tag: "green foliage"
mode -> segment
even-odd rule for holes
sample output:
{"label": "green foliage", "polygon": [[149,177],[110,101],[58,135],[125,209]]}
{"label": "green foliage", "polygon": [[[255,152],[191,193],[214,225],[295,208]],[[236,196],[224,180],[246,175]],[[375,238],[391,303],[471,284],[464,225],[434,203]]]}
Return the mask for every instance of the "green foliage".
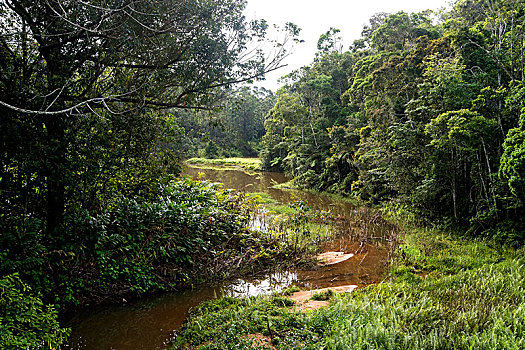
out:
{"label": "green foliage", "polygon": [[[266,265],[282,252],[271,239],[248,230],[248,220],[256,204],[242,195],[235,195],[207,183],[176,180],[181,170],[180,158],[195,150],[184,124],[185,112],[193,109],[213,111],[220,120],[221,115],[216,108],[225,96],[232,94],[234,84],[259,78],[280,64],[300,30],[290,23],[278,31],[280,37],[266,41],[268,24],[263,20],[246,21],[243,12],[246,4],[244,0],[208,1],[163,1],[141,0],[130,3],[73,0],[68,2],[19,0],[0,3],[0,163],[0,276],[17,273],[46,304],[55,304],[60,311],[71,306],[122,300],[121,296],[173,289],[213,278],[226,278],[249,260],[253,269]],[[224,108],[228,121],[244,138],[232,151],[255,155],[262,133],[263,116],[272,104],[272,94],[265,90],[244,90]],[[2,322],[1,330],[26,316],[35,318],[34,329],[27,329],[28,341],[38,341],[38,326],[44,333],[54,331],[56,338],[39,339],[41,343],[0,344],[2,348],[54,347],[66,336],[55,327],[54,314],[35,299],[20,298],[22,315],[9,314]],[[252,41],[278,48],[270,58],[249,49]],[[208,155],[220,155],[223,144],[211,140]],[[4,332],[22,332],[30,326],[14,324]],[[38,321],[31,312],[42,313]],[[258,259],[255,252],[267,258]]]}
{"label": "green foliage", "polygon": [[180,111],[177,121],[186,132],[186,137],[179,146],[182,150],[185,157],[204,157],[209,158],[230,157],[254,157],[258,155],[264,132],[264,118],[275,102],[275,97],[272,92],[263,88],[252,87],[240,89],[227,98],[221,108],[211,111]]}
{"label": "green foliage", "polygon": [[[263,20],[246,21],[242,13],[246,4],[241,0],[228,0],[223,2],[165,1],[161,4],[150,0],[142,0],[123,7],[114,1],[100,4],[75,0],[65,4],[55,2],[22,0],[15,3],[0,3],[0,12],[4,25],[0,28],[1,66],[0,82],[1,128],[6,131],[0,139],[2,147],[1,162],[2,194],[0,198],[1,209],[16,215],[30,215],[44,220],[48,236],[58,236],[66,208],[81,207],[89,209],[103,207],[105,198],[113,196],[115,187],[124,187],[132,195],[155,192],[158,178],[179,171],[175,164],[183,150],[176,150],[173,146],[185,139],[180,120],[175,121],[178,109],[213,109],[231,90],[232,85],[261,77],[285,57],[291,43],[296,42],[299,29],[291,23],[278,30],[278,38],[270,44],[279,47],[270,58],[248,50],[250,42],[266,42],[268,24]],[[244,90],[245,97],[252,100],[253,109],[242,115],[247,124],[255,113],[259,116],[259,125],[254,130],[245,124],[243,132],[250,135],[246,142],[262,136],[261,131],[264,100]],[[223,33],[232,33],[233,40]],[[164,113],[169,108],[173,114]]]}
{"label": "green foliage", "polygon": [[[304,313],[285,309],[275,310],[275,297],[218,300],[212,303],[213,308],[206,307],[193,313],[177,339],[179,348],[184,344],[195,346],[203,343],[208,348],[228,349],[241,345],[247,334],[258,332],[269,335],[268,328],[273,332],[272,344],[280,349],[354,348],[359,349],[472,349],[519,349],[525,345],[525,330],[523,326],[525,302],[525,270],[520,251],[495,249],[483,241],[476,241],[444,235],[434,231],[411,230],[404,236],[405,242],[396,255],[396,264],[391,281],[359,289],[350,294],[335,298],[327,308]],[[224,340],[219,335],[221,331],[233,333]],[[265,315],[269,320],[269,328],[265,323]],[[215,327],[221,328],[215,334]]]}
{"label": "green foliage", "polygon": [[44,304],[39,296],[34,294],[31,288],[21,280],[17,273],[12,275],[8,275],[0,279],[0,348],[5,349],[40,349],[45,348],[52,349],[59,348],[69,334],[69,330],[59,326],[57,312],[52,306]]}
{"label": "green foliage", "polygon": [[520,123],[519,127],[509,130],[503,145],[504,152],[501,158],[500,174],[507,183],[511,192],[520,203],[520,205],[523,205],[523,200],[525,197],[525,110],[520,117]]}
{"label": "green foliage", "polygon": [[[106,211],[93,216],[86,213],[81,222],[90,224],[81,226],[72,222],[70,226],[77,229],[72,240],[78,243],[84,237],[89,237],[89,242],[83,241],[91,245],[95,267],[100,275],[97,288],[102,289],[111,286],[121,293],[129,288],[129,292],[140,294],[187,283],[190,275],[196,282],[197,275],[192,272],[202,267],[209,259],[222,254],[226,257],[234,253],[241,241],[250,237],[247,227],[252,205],[249,199],[242,195],[233,195],[215,185],[186,179],[164,186],[154,201],[145,201],[123,197],[116,197]],[[200,278],[208,278],[212,277],[201,273]]]}
{"label": "green foliage", "polygon": [[441,13],[437,23],[432,22],[432,12],[384,14],[374,15],[350,50],[345,53],[332,49],[338,39],[335,28],[322,35],[319,41],[319,50],[312,64],[286,77],[286,85],[278,92],[278,101],[267,117],[262,156],[264,169],[281,169],[292,176],[297,186],[351,195],[373,204],[385,203],[407,211],[405,215],[421,222],[450,226],[461,225],[475,235],[497,234],[501,239],[506,236],[505,221],[514,221],[517,228],[522,227],[525,208],[523,201],[522,160],[523,127],[518,122],[523,109],[524,91],[524,10],[523,3],[497,0],[489,4],[483,1],[458,1],[450,11]]}
{"label": "green foliage", "polygon": [[272,232],[255,232],[248,229],[251,218],[258,205],[253,197],[242,194],[235,194],[207,182],[184,179],[161,186],[155,198],[131,197],[123,194],[115,195],[103,210],[92,212],[85,210],[68,211],[61,236],[52,243],[54,250],[50,250],[42,227],[38,220],[17,222],[11,217],[5,217],[2,223],[5,234],[1,235],[0,241],[5,248],[0,256],[1,273],[18,272],[49,300],[64,307],[76,304],[96,303],[103,298],[116,298],[120,295],[140,295],[150,292],[170,289],[217,278],[225,278],[244,269],[249,270],[263,268],[280,263],[289,257],[304,251],[303,247],[297,247],[289,234],[281,235],[279,240]]}

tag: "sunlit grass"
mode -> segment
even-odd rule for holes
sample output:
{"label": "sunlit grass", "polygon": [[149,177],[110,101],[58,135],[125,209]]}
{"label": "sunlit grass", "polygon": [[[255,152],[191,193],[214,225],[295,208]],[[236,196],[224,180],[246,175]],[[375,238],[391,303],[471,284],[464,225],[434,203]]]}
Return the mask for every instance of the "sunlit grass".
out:
{"label": "sunlit grass", "polygon": [[247,195],[252,197],[256,199],[258,203],[263,204],[264,206],[276,204],[279,202],[270,196],[272,195],[262,192],[255,192],[253,193],[247,193]]}
{"label": "sunlit grass", "polygon": [[199,158],[191,158],[185,161],[185,163],[190,164],[215,165],[218,166],[230,166],[241,167],[245,169],[252,170],[261,170],[261,160],[258,158],[243,158],[237,157],[235,158],[219,158],[215,159]]}

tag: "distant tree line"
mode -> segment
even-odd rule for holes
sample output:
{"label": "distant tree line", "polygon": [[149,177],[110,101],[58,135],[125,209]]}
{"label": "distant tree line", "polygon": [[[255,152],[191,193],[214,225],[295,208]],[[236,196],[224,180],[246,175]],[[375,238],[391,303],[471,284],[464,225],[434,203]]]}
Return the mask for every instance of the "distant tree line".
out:
{"label": "distant tree line", "polygon": [[256,157],[262,148],[262,139],[265,133],[264,120],[269,110],[274,106],[276,98],[273,92],[264,88],[252,87],[243,87],[233,92],[220,108],[211,111],[193,110],[187,110],[179,111],[176,115],[177,125],[183,129],[187,137],[176,145],[182,157],[204,157],[208,158],[227,157]]}

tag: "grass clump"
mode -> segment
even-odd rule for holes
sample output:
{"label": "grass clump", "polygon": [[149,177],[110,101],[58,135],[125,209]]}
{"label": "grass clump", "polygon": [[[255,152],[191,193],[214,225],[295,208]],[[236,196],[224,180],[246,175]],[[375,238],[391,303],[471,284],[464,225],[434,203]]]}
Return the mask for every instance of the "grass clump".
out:
{"label": "grass clump", "polygon": [[403,270],[410,269],[412,272],[422,274],[429,273],[435,277],[455,274],[462,271],[481,267],[485,265],[498,263],[509,257],[517,256],[516,251],[514,250],[502,247],[496,247],[480,240],[476,240],[445,234],[431,230],[423,230],[409,229],[409,233],[404,235],[403,242],[399,247],[397,251],[397,259],[392,271],[394,275]]}
{"label": "grass clump", "polygon": [[182,328],[174,344],[174,349],[189,349],[198,347],[200,349],[246,349],[251,348],[252,342],[247,340],[247,335],[260,334],[274,339],[280,337],[285,330],[299,328],[304,324],[304,315],[293,312],[290,307],[294,304],[291,300],[277,295],[264,297],[253,297],[241,299],[227,298],[205,302],[191,312],[188,321]]}
{"label": "grass clump", "polygon": [[265,206],[270,214],[277,215],[287,215],[296,214],[298,210],[285,204],[271,204],[269,205],[265,205]]}
{"label": "grass clump", "polygon": [[298,186],[296,186],[293,179],[279,184],[275,184],[272,188],[277,189],[299,189]]}
{"label": "grass clump", "polygon": [[297,292],[299,292],[301,289],[299,287],[295,286],[291,286],[283,290],[280,294],[283,296],[290,296]]}
{"label": "grass clump", "polygon": [[331,299],[334,295],[335,294],[333,290],[329,289],[327,289],[322,291],[316,292],[315,291],[310,299],[312,300],[321,301],[326,301]]}
{"label": "grass clump", "polygon": [[247,193],[248,196],[252,197],[259,203],[265,206],[271,205],[279,203],[278,201],[271,197],[271,195],[267,193],[261,192],[255,192],[253,193]]}

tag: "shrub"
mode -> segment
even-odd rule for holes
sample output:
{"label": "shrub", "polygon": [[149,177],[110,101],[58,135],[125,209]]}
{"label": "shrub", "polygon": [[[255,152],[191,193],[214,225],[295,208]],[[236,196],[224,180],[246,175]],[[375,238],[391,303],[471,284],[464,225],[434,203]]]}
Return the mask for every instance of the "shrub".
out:
{"label": "shrub", "polygon": [[0,349],[34,349],[45,348],[52,349],[60,346],[65,340],[69,333],[69,330],[59,326],[57,318],[57,312],[51,305],[44,305],[40,297],[34,294],[29,286],[24,283],[17,274],[13,274],[0,279]]}

